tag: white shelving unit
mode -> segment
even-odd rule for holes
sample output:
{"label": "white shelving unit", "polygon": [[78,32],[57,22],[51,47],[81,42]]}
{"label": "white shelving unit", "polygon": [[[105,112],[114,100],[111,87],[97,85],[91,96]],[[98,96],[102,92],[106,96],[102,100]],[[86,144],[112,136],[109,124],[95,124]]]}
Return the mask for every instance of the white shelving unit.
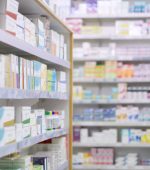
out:
{"label": "white shelving unit", "polygon": [[73,38],[72,32],[50,9],[42,0],[29,0],[21,1],[23,0],[18,0],[20,5],[19,12],[25,15],[34,13],[39,16],[42,15],[47,16],[50,20],[52,29],[64,35],[68,47],[67,54],[68,57],[67,60],[61,59],[57,56],[52,56],[47,52],[37,47],[35,47],[22,40],[19,39],[11,35],[3,30],[0,30],[0,54],[14,54],[20,57],[24,57],[26,59],[30,59],[34,60],[39,61],[45,64],[50,68],[55,69],[59,71],[65,71],[67,76],[67,93],[52,92],[52,93],[48,92],[33,90],[26,90],[6,88],[0,88],[0,105],[3,106],[29,106],[34,107],[34,109],[42,108],[47,109],[61,110],[61,109],[65,110],[65,125],[64,129],[47,131],[47,133],[39,135],[34,137],[30,137],[25,139],[20,142],[8,144],[0,147],[0,158],[7,156],[11,154],[20,153],[24,150],[28,148],[28,149],[36,144],[55,138],[59,138],[64,136],[67,137],[69,160],[65,162],[62,166],[55,170],[63,170],[72,169],[72,108],[72,36]]}
{"label": "white shelving unit", "polygon": [[[116,36],[108,32],[104,36],[101,32],[101,34],[74,34],[74,43],[77,48],[81,47],[83,42],[89,42],[92,44],[91,47],[106,47],[109,42],[129,46],[135,44],[149,44],[150,40],[150,36]],[[73,143],[74,150],[74,154],[81,153],[88,153],[91,148],[115,148],[115,152],[120,154],[121,156],[132,152],[136,152],[143,155],[146,153],[146,149],[149,153],[150,144],[142,143],[131,143],[127,144],[121,143],[113,143],[109,144],[105,143],[90,143],[88,140],[83,143],[77,142]],[[145,21],[150,18],[150,13],[131,13],[119,15],[106,15],[90,14],[77,13],[79,14],[70,15],[67,19],[82,19],[84,25],[94,25],[95,23],[104,26],[104,24],[112,26],[116,20],[143,20]],[[140,100],[107,100],[101,99],[97,100],[93,99],[74,99],[74,114],[81,114],[84,109],[92,108],[95,109],[112,107],[116,107],[120,105],[126,106],[129,105],[142,107],[145,106],[149,106],[150,101],[142,99]],[[77,127],[77,132],[81,128],[91,129],[91,132],[89,129],[89,134],[96,129],[96,131],[110,128],[117,129],[119,134],[120,129],[126,128],[143,129],[149,129],[150,123],[148,122],[133,122],[93,121],[79,121],[75,120],[73,123],[73,127]],[[141,86],[150,84],[150,79],[109,79],[91,78],[79,77],[75,77],[73,80],[74,85],[81,86],[86,89],[91,89],[97,94],[101,92],[93,89],[96,88],[101,88],[104,86],[111,86],[116,85],[119,83],[126,83],[130,85],[137,85]],[[106,61],[115,61],[135,64],[146,63],[150,63],[150,57],[142,56],[144,57],[131,56],[129,59],[124,56],[111,56],[111,54],[108,56],[92,56],[86,52],[85,56],[79,56],[79,50],[78,52],[78,56],[74,56],[74,67],[80,69],[85,62],[92,62],[103,63]],[[92,165],[88,163],[83,164],[73,165],[73,169],[84,170],[132,170],[150,170],[150,166],[118,167],[115,165],[109,166],[97,165]],[[81,1],[76,1],[74,7]],[[134,1],[130,1],[131,5]],[[118,138],[120,139],[120,137],[118,134]]]}

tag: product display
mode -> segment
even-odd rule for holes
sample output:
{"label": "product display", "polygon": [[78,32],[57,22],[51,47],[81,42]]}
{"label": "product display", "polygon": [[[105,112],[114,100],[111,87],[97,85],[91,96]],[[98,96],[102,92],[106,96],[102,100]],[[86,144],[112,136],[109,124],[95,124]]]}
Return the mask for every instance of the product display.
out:
{"label": "product display", "polygon": [[103,108],[98,109],[88,108],[83,110],[83,112],[81,112],[74,114],[74,120],[75,122],[82,121],[103,121],[108,122],[106,121],[116,122],[120,122],[124,123],[131,122],[133,123],[138,122],[149,122],[150,120],[150,108],[148,107],[129,106],[117,106],[119,107]]}
{"label": "product display", "polygon": [[43,2],[47,4],[50,9],[58,16],[64,20],[65,20],[65,18],[69,15],[70,9],[70,2],[65,0],[58,1],[54,0],[42,0]]}
{"label": "product display", "polygon": [[73,127],[73,169],[88,169],[95,170],[100,169],[107,170],[128,170],[143,170],[150,169],[149,156],[149,120],[150,122],[149,102],[150,64],[150,54],[149,41],[150,39],[149,24],[150,2],[146,0],[136,0],[132,1],[126,0],[71,0],[71,10],[70,14],[66,20],[67,23],[74,33],[74,47],[73,51],[74,63],[73,78],[74,76],[73,96],[74,102]]}
{"label": "product display", "polygon": [[33,137],[43,134],[44,134],[57,129],[64,129],[65,127],[65,112],[63,111],[46,111],[43,109],[38,109],[32,110],[31,107],[24,106],[22,107],[0,107],[0,137],[1,135],[0,142],[0,146],[2,146],[6,145],[10,143],[19,142],[26,138]]}
{"label": "product display", "polygon": [[72,90],[72,58],[73,36],[72,32],[63,21],[65,17],[69,12],[69,2],[62,0],[61,2],[56,0],[0,0],[0,170],[72,170],[72,164],[71,166],[72,156]]}
{"label": "product display", "polygon": [[131,167],[133,168],[137,166],[148,166],[149,164],[149,159],[145,160],[146,159],[141,158],[140,154],[136,153],[128,153],[127,155],[123,154],[125,155],[119,157],[115,155],[114,149],[110,148],[106,149],[107,148],[93,148],[89,151],[91,152],[82,152],[75,155],[73,155],[73,164],[76,165],[90,165],[94,164],[99,165],[106,165],[108,166],[113,165],[117,168],[121,167]]}
{"label": "product display", "polygon": [[[107,100],[112,101],[116,100],[120,101],[132,101],[132,100],[136,101],[140,101],[144,100],[148,101],[150,100],[149,95],[149,90],[150,92],[149,86],[129,86],[125,83],[121,83],[116,86],[118,87],[114,87],[108,88],[110,87],[106,87],[102,88],[105,89],[104,92],[101,92],[101,95],[95,93],[94,94],[92,90],[84,88],[81,86],[74,86],[74,99],[77,100],[83,100],[81,99],[88,100],[100,101]],[[105,90],[109,91],[109,95],[106,94]]]}
{"label": "product display", "polygon": [[83,15],[84,14],[97,14],[101,16],[105,16],[114,15],[112,16],[123,15],[133,13],[149,13],[150,11],[150,6],[149,2],[143,1],[137,1],[137,0],[131,5],[129,1],[125,1],[121,0],[116,1],[112,0],[108,1],[102,0],[87,0],[81,3],[80,3],[77,1],[73,2],[72,9],[71,11],[73,15],[77,15],[80,16],[79,14]]}
{"label": "product display", "polygon": [[[53,140],[51,145],[46,146],[44,147],[48,147],[48,149],[47,151],[45,150],[37,152],[32,155],[28,155],[24,156],[18,155],[7,157],[0,159],[0,169],[9,170],[20,170],[24,169],[33,170],[47,170],[50,168],[51,170],[55,170],[59,168],[65,163],[67,162],[66,151],[65,146],[66,142],[66,138],[60,138],[60,142],[58,143],[57,141]],[[35,147],[39,150],[41,149],[40,145],[39,147]]]}
{"label": "product display", "polygon": [[149,137],[150,135],[150,133],[149,129],[142,131],[144,130],[134,129],[123,129],[121,132],[121,142],[124,143],[150,143]]}
{"label": "product display", "polygon": [[110,149],[100,148],[92,148],[90,152],[88,152],[82,153],[82,152],[75,155],[73,155],[73,164],[92,164],[107,165],[112,165],[114,162],[114,149],[108,148]]}
{"label": "product display", "polygon": [[89,59],[93,60],[93,61],[97,59],[98,60],[104,61],[107,60],[117,60],[134,61],[139,60],[141,61],[149,58],[150,54],[150,50],[148,45],[146,44],[142,44],[135,45],[137,44],[127,45],[123,45],[115,43],[109,43],[106,47],[106,45],[102,47],[101,46],[96,47],[91,44],[92,43],[87,42],[83,42],[80,47],[75,47],[74,50],[74,59],[76,60],[80,59],[80,58],[85,60],[85,61]]}
{"label": "product display", "polygon": [[98,24],[93,26],[94,25],[85,25],[82,19],[69,19],[66,21],[75,34],[84,35],[94,35],[98,34],[99,36],[103,36],[107,38],[109,38],[110,35],[113,39],[113,37],[121,36],[122,37],[136,37],[149,36],[150,34],[149,20],[145,21],[145,22],[142,20],[132,20],[134,21],[128,20],[121,20],[115,21],[114,25],[111,26],[99,25]]}
{"label": "product display", "polygon": [[91,136],[87,135],[89,134],[89,130],[85,128],[81,128],[79,129],[74,128],[74,134],[73,139],[75,142],[86,143],[88,140],[88,143],[92,143],[105,144],[117,143],[117,130],[115,129],[102,130],[101,132],[97,131],[91,131]]}
{"label": "product display", "polygon": [[48,52],[53,56],[55,56],[65,60],[67,60],[67,44],[65,43],[65,39],[64,35],[59,33],[52,29],[51,28],[50,20],[47,17],[43,16],[35,15],[31,15],[23,16],[18,10],[19,4],[17,1],[13,0],[2,0],[2,5],[0,9],[0,16],[1,20],[0,24],[0,28],[10,33],[20,39],[36,47],[43,49],[43,50]]}
{"label": "product display", "polygon": [[9,55],[0,55],[0,70],[1,76],[0,87],[3,88],[15,88],[27,90],[36,90],[52,92],[59,92],[66,93],[66,73],[61,71],[59,72],[54,69],[48,69],[46,65],[40,62],[36,61],[29,60],[16,56],[12,54],[7,54]]}
{"label": "product display", "polygon": [[106,80],[111,80],[109,79],[118,80],[122,79],[129,80],[140,80],[138,79],[145,80],[150,80],[150,74],[149,67],[150,69],[150,64],[126,64],[122,62],[111,61],[107,61],[103,63],[95,62],[85,62],[84,66],[77,68],[74,69],[74,77],[77,78],[86,78],[84,79],[92,78]]}

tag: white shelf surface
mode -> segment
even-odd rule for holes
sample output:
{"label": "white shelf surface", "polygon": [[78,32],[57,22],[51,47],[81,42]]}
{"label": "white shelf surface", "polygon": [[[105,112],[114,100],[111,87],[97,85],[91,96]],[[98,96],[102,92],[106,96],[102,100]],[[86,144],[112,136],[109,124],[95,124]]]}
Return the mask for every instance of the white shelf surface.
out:
{"label": "white shelf surface", "polygon": [[93,57],[95,56],[91,57],[85,57],[87,56],[78,58],[76,57],[74,58],[74,62],[78,62],[93,61],[122,61],[137,62],[135,61],[140,62],[144,62],[142,61],[150,62],[150,57],[144,57],[144,56],[139,58],[132,56],[132,58],[127,59],[124,57],[117,57],[111,58],[113,57],[106,57],[108,56],[104,57]]}
{"label": "white shelf surface", "polygon": [[22,55],[26,56],[27,55],[43,62],[47,64],[53,65],[54,66],[60,68],[70,69],[70,64],[69,62],[59,58],[55,56],[51,56],[50,53],[47,52],[37,47],[35,47],[22,40],[19,39],[6,32],[2,30],[0,30],[0,52],[3,53],[3,52],[6,53],[6,52],[15,54],[19,56]]}
{"label": "white shelf surface", "polygon": [[125,167],[127,166],[120,167],[113,165],[107,165],[109,166],[105,165],[92,165],[88,164],[90,165],[73,165],[73,169],[75,170],[75,169],[79,170],[77,169],[82,170],[89,170],[87,169],[92,170],[150,170],[150,166],[135,166],[131,167],[133,166],[129,167]]}
{"label": "white shelf surface", "polygon": [[58,168],[55,170],[64,170],[68,169],[69,162],[67,161],[65,162]]}
{"label": "white shelf surface", "polygon": [[76,40],[87,40],[85,39],[90,40],[150,40],[150,36],[149,35],[145,36],[146,35],[140,36],[118,36],[104,35],[95,34],[91,35],[86,35],[82,34],[76,35],[75,33],[74,38]]}
{"label": "white shelf surface", "polygon": [[35,90],[26,90],[7,88],[0,88],[0,99],[53,99],[64,100],[68,100],[68,97],[66,93],[52,92],[37,91]]}
{"label": "white shelf surface", "polygon": [[150,83],[150,78],[149,80],[147,79],[144,80],[143,78],[143,80],[138,78],[136,80],[135,78],[129,79],[122,79],[124,78],[120,79],[111,79],[113,80],[109,79],[92,78],[88,77],[90,78],[74,78],[74,83],[106,83],[110,84],[115,83]]}
{"label": "white shelf surface", "polygon": [[137,19],[143,19],[150,18],[150,13],[128,13],[128,14],[108,15],[92,14],[79,14],[81,15],[74,14],[73,16],[73,14],[67,17],[69,19],[79,18],[82,19],[131,19],[129,18],[134,19],[134,18]]}
{"label": "white shelf surface", "polygon": [[121,143],[88,143],[90,142],[86,143],[74,142],[73,145],[73,147],[77,147],[84,148],[84,147],[86,148],[91,147],[89,148],[94,147],[108,147],[123,148],[150,148],[150,144],[142,143],[131,143],[127,144]]}
{"label": "white shelf surface", "polygon": [[141,121],[135,122],[122,122],[104,121],[100,122],[102,121],[78,121],[76,122],[77,121],[73,122],[73,126],[78,126],[93,127],[150,127],[150,122],[139,122]]}
{"label": "white shelf surface", "polygon": [[67,130],[65,129],[60,129],[62,130],[57,130],[48,132],[45,134],[40,135],[35,137],[31,137],[23,140],[23,141],[17,143],[11,144],[5,145],[7,146],[0,147],[0,158],[8,155],[14,153],[19,152],[24,149],[28,147],[32,146],[46,140],[58,137],[63,136],[67,134]]}
{"label": "white shelf surface", "polygon": [[143,100],[145,99],[141,100],[143,99],[139,100],[86,100],[82,99],[84,100],[74,100],[74,102],[72,103],[80,105],[79,104],[81,105],[86,104],[98,104],[109,105],[113,104],[111,105],[124,104],[150,104],[150,100]]}

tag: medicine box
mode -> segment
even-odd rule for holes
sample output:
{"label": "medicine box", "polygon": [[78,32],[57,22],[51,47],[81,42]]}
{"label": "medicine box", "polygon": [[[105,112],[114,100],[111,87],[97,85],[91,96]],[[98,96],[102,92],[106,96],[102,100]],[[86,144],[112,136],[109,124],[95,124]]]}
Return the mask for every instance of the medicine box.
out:
{"label": "medicine box", "polygon": [[12,18],[8,15],[0,15],[0,29],[2,29],[6,31],[15,36],[16,34],[16,20]]}
{"label": "medicine box", "polygon": [[18,12],[19,4],[16,0],[1,0],[0,10],[0,14],[3,14],[8,15],[14,19],[15,19],[16,21]]}
{"label": "medicine box", "polygon": [[16,123],[22,123],[24,127],[25,126],[29,126],[30,125],[30,121],[31,107],[30,107],[20,106],[22,107],[17,107],[16,110]]}
{"label": "medicine box", "polygon": [[0,127],[10,126],[14,125],[15,121],[15,116],[14,107],[0,107]]}

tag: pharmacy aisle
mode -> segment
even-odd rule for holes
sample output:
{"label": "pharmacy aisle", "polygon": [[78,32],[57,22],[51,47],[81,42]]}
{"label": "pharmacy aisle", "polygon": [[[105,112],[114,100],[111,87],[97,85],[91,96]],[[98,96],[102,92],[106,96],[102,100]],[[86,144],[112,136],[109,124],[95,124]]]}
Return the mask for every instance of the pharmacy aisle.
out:
{"label": "pharmacy aisle", "polygon": [[[63,1],[59,6],[53,0],[53,6],[50,2],[42,0],[0,0],[0,76],[0,160],[0,170],[7,170],[71,170],[72,168],[72,83],[72,33],[68,27],[63,22],[65,15],[67,15],[68,4]],[[66,9],[64,14],[64,5],[66,5]],[[59,9],[59,12],[55,13]]]}
{"label": "pharmacy aisle", "polygon": [[73,169],[86,170],[128,170],[132,169],[139,170],[143,170],[150,169],[150,108],[150,50],[149,46],[150,38],[150,2],[146,0],[139,1],[135,0],[87,0],[83,1],[77,0],[72,0],[72,5],[71,14],[67,19],[67,23],[74,32],[74,88],[73,92],[74,98],[73,129]]}

